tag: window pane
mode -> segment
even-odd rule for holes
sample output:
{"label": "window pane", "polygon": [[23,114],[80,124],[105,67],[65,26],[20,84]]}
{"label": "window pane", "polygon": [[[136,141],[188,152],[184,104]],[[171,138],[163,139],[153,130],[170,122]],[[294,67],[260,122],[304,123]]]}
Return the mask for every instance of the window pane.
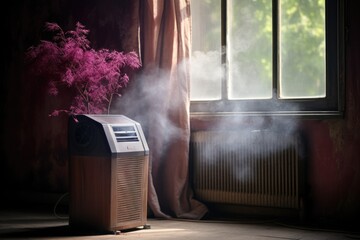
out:
{"label": "window pane", "polygon": [[192,46],[191,67],[190,96],[191,100],[212,100],[221,99],[221,81],[223,74],[221,63],[221,0],[196,0],[191,2],[192,22]]}
{"label": "window pane", "polygon": [[241,0],[234,0],[232,1],[227,1],[227,29],[228,45],[227,50],[229,66],[229,76],[228,95],[229,99],[263,99],[272,97],[272,90],[273,86],[272,81],[272,1],[266,0]]}
{"label": "window pane", "polygon": [[301,1],[295,0],[281,0],[280,11],[280,76],[279,80],[280,86],[280,98],[318,98],[325,97],[326,93],[325,64],[325,0],[305,0]]}

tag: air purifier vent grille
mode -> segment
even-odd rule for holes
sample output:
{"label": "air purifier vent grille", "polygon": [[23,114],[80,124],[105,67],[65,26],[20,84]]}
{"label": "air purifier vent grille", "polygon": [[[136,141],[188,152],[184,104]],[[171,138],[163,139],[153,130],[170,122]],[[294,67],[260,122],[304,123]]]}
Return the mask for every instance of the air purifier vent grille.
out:
{"label": "air purifier vent grille", "polygon": [[146,207],[146,203],[140,204],[134,204],[136,203],[143,202],[144,196],[144,184],[146,184],[145,173],[144,168],[146,163],[144,156],[134,156],[136,157],[116,158],[116,167],[117,171],[116,175],[117,213],[117,219],[116,221],[121,223],[131,221],[138,221],[142,219],[143,214],[144,204]]}

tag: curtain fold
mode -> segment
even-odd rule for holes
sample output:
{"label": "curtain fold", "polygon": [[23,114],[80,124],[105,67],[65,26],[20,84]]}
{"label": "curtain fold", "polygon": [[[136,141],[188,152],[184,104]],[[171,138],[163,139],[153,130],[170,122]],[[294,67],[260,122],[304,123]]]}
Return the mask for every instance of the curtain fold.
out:
{"label": "curtain fold", "polygon": [[137,95],[142,107],[137,108],[144,116],[141,121],[145,127],[150,151],[150,164],[148,202],[150,208],[155,217],[169,218],[170,217],[200,219],[206,214],[207,208],[201,203],[193,199],[193,193],[189,183],[189,145],[190,133],[189,110],[189,65],[188,61],[191,50],[191,33],[190,0],[140,0],[139,16],[140,20],[140,38],[141,56],[143,68],[142,72],[137,78],[137,85],[134,90],[142,93]]}

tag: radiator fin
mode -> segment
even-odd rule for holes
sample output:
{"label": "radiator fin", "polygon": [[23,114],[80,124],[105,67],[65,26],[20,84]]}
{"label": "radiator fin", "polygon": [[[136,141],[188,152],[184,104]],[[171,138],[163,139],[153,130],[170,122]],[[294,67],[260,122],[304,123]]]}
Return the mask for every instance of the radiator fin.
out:
{"label": "radiator fin", "polygon": [[293,208],[299,208],[299,173],[300,151],[300,138],[296,135],[289,135],[263,131],[251,132],[237,131],[233,132],[213,131],[208,131],[204,132],[195,132],[192,134],[191,141],[193,152],[194,172],[193,177],[195,194],[198,199],[207,202],[237,204],[255,206]]}

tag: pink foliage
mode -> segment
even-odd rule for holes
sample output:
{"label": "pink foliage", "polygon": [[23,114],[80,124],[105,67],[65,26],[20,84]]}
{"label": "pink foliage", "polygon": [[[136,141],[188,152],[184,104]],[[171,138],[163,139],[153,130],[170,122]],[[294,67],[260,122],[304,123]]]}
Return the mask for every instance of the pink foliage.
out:
{"label": "pink foliage", "polygon": [[70,31],[64,32],[58,24],[54,23],[46,23],[45,29],[52,34],[52,39],[49,41],[42,40],[37,46],[30,47],[26,53],[26,57],[28,62],[38,75],[43,76],[48,82],[48,94],[57,96],[60,90],[64,89],[62,86],[75,89],[77,93],[68,109],[59,110],[57,109],[52,112],[51,116],[57,116],[62,112],[73,115],[78,114],[91,113],[95,114],[108,113],[114,95],[119,95],[119,91],[126,86],[129,81],[129,77],[126,71],[138,69],[141,66],[139,58],[135,52],[124,53],[113,50],[105,49],[95,50],[90,47],[90,42],[87,38],[89,31],[82,24],[77,23],[74,31]]}

